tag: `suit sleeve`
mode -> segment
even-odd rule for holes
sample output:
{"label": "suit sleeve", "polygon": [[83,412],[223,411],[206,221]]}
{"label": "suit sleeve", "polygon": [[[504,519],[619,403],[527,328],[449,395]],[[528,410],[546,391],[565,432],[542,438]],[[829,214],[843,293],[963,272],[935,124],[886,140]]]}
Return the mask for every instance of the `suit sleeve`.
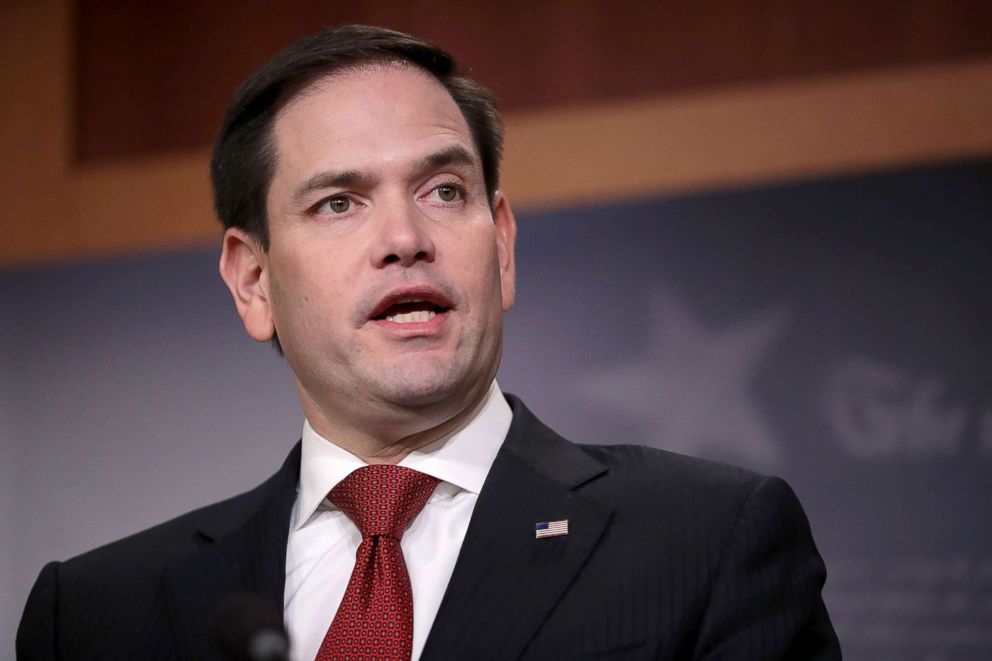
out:
{"label": "suit sleeve", "polygon": [[711,595],[704,615],[694,658],[707,661],[727,659],[793,659],[829,661],[841,658],[840,646],[821,597],[826,574],[825,566],[816,549],[805,513],[791,488],[779,478],[763,478],[750,493],[741,508],[724,549]]}
{"label": "suit sleeve", "polygon": [[59,562],[50,562],[42,570],[29,595],[16,635],[16,657],[18,661],[47,661],[56,659],[56,610],[58,587],[58,574]]}

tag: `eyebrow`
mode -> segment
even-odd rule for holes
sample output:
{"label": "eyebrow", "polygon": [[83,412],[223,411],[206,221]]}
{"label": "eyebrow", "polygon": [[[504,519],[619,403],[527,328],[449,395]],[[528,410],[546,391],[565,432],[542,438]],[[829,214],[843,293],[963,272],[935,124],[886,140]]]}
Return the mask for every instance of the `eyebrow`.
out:
{"label": "eyebrow", "polygon": [[466,149],[460,145],[455,145],[429,155],[415,163],[414,168],[418,173],[438,168],[452,165],[474,167],[478,167],[478,160]]}
{"label": "eyebrow", "polygon": [[[294,202],[300,203],[314,191],[338,187],[351,187],[371,184],[375,179],[373,175],[356,170],[346,170],[344,171],[326,171],[315,174],[297,188],[293,195]],[[426,156],[414,162],[413,171],[418,175],[427,171],[448,166],[460,166],[481,169],[477,158],[462,145],[454,145]]]}
{"label": "eyebrow", "polygon": [[312,176],[294,191],[293,198],[296,203],[301,202],[314,191],[337,187],[351,187],[361,184],[368,184],[372,177],[359,171],[353,170],[346,171],[327,171],[318,173]]}

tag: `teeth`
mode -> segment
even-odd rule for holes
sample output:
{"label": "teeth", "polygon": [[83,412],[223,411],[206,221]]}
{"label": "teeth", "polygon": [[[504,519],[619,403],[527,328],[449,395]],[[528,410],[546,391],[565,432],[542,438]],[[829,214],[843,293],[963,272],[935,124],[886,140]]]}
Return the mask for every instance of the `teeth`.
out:
{"label": "teeth", "polygon": [[386,320],[395,323],[421,323],[429,321],[437,315],[434,311],[421,310],[419,311],[414,311],[386,317]]}

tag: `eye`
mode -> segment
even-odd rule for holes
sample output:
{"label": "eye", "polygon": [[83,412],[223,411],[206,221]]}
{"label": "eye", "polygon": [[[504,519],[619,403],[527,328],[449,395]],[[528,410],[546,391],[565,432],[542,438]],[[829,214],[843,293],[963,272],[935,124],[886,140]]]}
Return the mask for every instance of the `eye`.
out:
{"label": "eye", "polygon": [[347,212],[351,206],[351,202],[349,198],[342,196],[336,196],[326,200],[325,205],[334,213],[339,214]]}
{"label": "eye", "polygon": [[461,198],[461,193],[459,189],[452,185],[439,185],[435,190],[439,199],[445,202],[453,202]]}

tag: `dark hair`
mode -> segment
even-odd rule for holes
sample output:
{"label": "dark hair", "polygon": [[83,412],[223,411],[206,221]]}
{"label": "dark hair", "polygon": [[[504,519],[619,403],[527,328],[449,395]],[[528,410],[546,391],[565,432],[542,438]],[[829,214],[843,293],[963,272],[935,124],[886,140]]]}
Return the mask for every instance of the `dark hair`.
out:
{"label": "dark hair", "polygon": [[502,141],[502,126],[493,95],[489,91],[456,70],[455,60],[440,48],[409,35],[379,27],[349,25],[331,28],[297,41],[281,51],[255,72],[237,91],[226,113],[214,146],[211,168],[216,213],[224,226],[242,228],[258,240],[265,250],[270,246],[265,200],[275,171],[276,152],[272,134],[273,123],[278,112],[288,101],[318,79],[328,75],[385,62],[409,63],[432,75],[445,87],[461,110],[480,156],[487,193],[491,204],[498,186]]}

